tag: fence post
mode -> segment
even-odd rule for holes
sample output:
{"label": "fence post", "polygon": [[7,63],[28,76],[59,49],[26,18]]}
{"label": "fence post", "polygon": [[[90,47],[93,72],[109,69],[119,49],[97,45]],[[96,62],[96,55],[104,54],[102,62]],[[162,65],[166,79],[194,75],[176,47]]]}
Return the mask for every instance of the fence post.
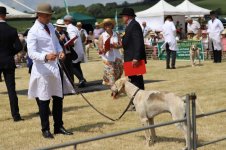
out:
{"label": "fence post", "polygon": [[186,116],[187,130],[187,137],[188,145],[187,146],[188,150],[191,150],[191,125],[190,110],[190,96],[188,93],[186,96]]}
{"label": "fence post", "polygon": [[193,143],[192,141],[193,145],[193,150],[197,150],[197,140],[196,133],[197,135],[196,124],[196,94],[194,93],[193,92],[190,96],[190,98],[192,102],[192,121],[193,133],[192,131],[193,135],[192,137],[193,141],[192,139]]}

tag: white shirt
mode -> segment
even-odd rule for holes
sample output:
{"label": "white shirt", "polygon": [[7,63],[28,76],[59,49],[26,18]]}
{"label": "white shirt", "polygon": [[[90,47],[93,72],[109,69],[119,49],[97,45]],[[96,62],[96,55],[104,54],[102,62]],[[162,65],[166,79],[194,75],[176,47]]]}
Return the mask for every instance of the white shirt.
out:
{"label": "white shirt", "polygon": [[187,26],[187,31],[191,31],[195,34],[197,34],[200,28],[200,26],[199,22],[198,22],[194,20],[193,19],[192,24],[188,23]]}
{"label": "white shirt", "polygon": [[27,43],[28,53],[29,57],[33,60],[33,65],[31,73],[29,85],[28,96],[30,98],[34,98],[38,97],[41,100],[48,100],[53,96],[63,97],[63,93],[74,93],[74,90],[68,79],[64,73],[63,81],[63,85],[64,89],[62,89],[62,82],[58,65],[57,61],[58,60],[45,62],[45,57],[47,54],[54,53],[58,54],[62,51],[62,47],[60,45],[57,36],[56,38],[55,30],[52,24],[47,25],[50,31],[50,36],[48,33],[44,28],[44,26],[45,25],[41,24],[37,19],[35,23],[29,31],[27,38]]}
{"label": "white shirt", "polygon": [[77,60],[74,60],[73,63],[84,62],[85,57],[82,41],[80,35],[80,33],[77,27],[71,24],[67,25],[67,31],[69,35],[70,39],[72,39],[77,36],[78,38],[75,40],[74,49],[76,52],[78,56]]}
{"label": "white shirt", "polygon": [[[107,54],[103,54],[101,55],[103,60],[105,61],[109,61],[113,62],[117,59],[122,59],[122,55],[120,54],[119,49],[112,49],[109,51],[105,53]],[[113,32],[113,34],[110,40],[110,44],[116,43],[120,42],[118,40],[118,34],[115,32]],[[107,42],[106,41],[110,36],[106,31],[100,35],[103,37],[103,43]]]}
{"label": "white shirt", "polygon": [[213,21],[211,20],[208,21],[208,28],[207,32],[209,33],[210,42],[212,42],[214,47],[214,50],[222,50],[221,37],[221,33],[224,29],[224,27],[222,23],[219,19],[215,18]]}
{"label": "white shirt", "polygon": [[176,35],[176,28],[173,22],[171,21],[166,20],[163,26],[163,34],[165,41],[165,42],[169,44],[169,49],[173,51],[174,51],[178,50],[177,46]]}
{"label": "white shirt", "polygon": [[146,37],[147,36],[149,31],[151,31],[151,28],[147,26],[143,28],[143,37]]}

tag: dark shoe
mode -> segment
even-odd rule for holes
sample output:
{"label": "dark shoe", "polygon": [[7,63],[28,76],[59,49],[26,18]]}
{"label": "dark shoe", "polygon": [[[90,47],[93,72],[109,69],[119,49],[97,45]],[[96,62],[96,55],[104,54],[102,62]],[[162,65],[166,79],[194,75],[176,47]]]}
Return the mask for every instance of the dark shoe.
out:
{"label": "dark shoe", "polygon": [[50,131],[48,130],[44,130],[46,131],[42,131],[42,134],[44,138],[46,138],[53,139],[54,137]]}
{"label": "dark shoe", "polygon": [[23,119],[19,116],[20,117],[16,117],[12,118],[14,119],[14,122],[24,121],[24,119]]}
{"label": "dark shoe", "polygon": [[0,77],[0,82],[4,82],[3,81]]}
{"label": "dark shoe", "polygon": [[166,67],[166,69],[172,69],[170,67]]}
{"label": "dark shoe", "polygon": [[176,69],[176,67],[172,67],[171,69]]}
{"label": "dark shoe", "polygon": [[85,82],[86,84],[85,80],[81,80],[83,81],[80,81],[78,87],[80,88],[84,88],[85,86]]}
{"label": "dark shoe", "polygon": [[54,129],[54,134],[58,134],[69,135],[73,135],[73,133],[68,131],[63,127],[56,129]]}

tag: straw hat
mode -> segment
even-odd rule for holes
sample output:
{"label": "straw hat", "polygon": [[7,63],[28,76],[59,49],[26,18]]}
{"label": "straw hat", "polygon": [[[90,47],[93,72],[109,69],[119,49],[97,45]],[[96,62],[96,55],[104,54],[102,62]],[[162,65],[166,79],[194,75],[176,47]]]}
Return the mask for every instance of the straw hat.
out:
{"label": "straw hat", "polygon": [[156,33],[152,31],[148,34],[151,36],[155,36],[156,34]]}
{"label": "straw hat", "polygon": [[226,32],[226,29],[224,29],[224,31],[220,34],[224,34],[225,36]]}
{"label": "straw hat", "polygon": [[66,28],[66,24],[65,26],[64,21],[63,19],[58,19],[54,25],[54,26],[59,27]]}
{"label": "straw hat", "polygon": [[104,25],[109,23],[113,25],[114,27],[115,25],[115,21],[109,18],[107,18],[103,20],[101,24],[100,22],[100,26],[103,27],[104,27]]}
{"label": "straw hat", "polygon": [[81,22],[77,22],[76,26],[82,26],[82,23]]}
{"label": "straw hat", "polygon": [[95,26],[99,26],[100,24],[97,22],[95,22]]}
{"label": "straw hat", "polygon": [[54,12],[50,4],[46,3],[42,3],[37,6],[36,13],[39,13],[48,14],[52,15]]}

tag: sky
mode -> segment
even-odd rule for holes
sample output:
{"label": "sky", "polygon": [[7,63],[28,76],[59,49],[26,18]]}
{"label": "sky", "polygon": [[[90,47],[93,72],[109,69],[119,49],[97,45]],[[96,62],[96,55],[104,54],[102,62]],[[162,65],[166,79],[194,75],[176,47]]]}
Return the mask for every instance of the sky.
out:
{"label": "sky", "polygon": [[[101,3],[105,4],[111,2],[116,2],[120,4],[121,3],[125,1],[126,0],[67,0],[69,6],[80,5],[78,4],[83,4],[87,6],[88,6],[94,3]],[[58,6],[64,6],[64,0],[33,0],[16,0],[28,6],[33,9],[35,9],[37,5],[38,4],[42,2],[47,2],[53,5]],[[27,10],[26,8],[18,4],[12,0],[0,0],[0,2],[1,2],[7,5],[15,8],[22,11]],[[141,0],[127,0],[127,2],[131,2],[130,3],[139,1]]]}

